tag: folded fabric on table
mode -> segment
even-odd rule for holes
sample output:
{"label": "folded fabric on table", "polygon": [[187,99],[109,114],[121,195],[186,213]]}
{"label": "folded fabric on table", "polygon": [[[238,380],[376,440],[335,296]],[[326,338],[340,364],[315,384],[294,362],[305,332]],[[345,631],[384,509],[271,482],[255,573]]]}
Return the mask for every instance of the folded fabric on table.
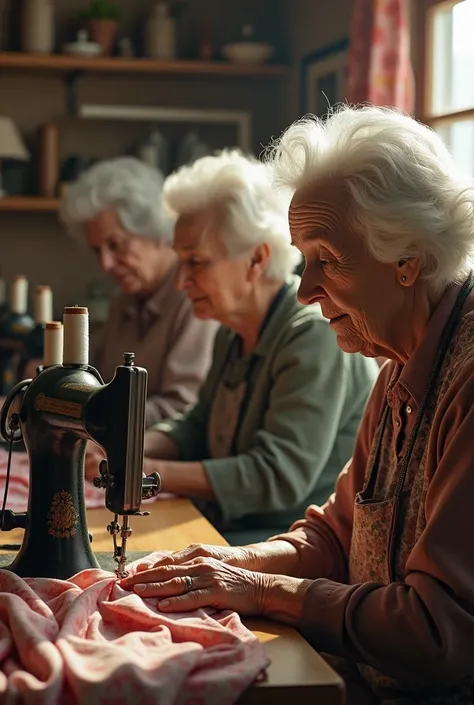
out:
{"label": "folded fabric on table", "polygon": [[[144,599],[121,588],[113,574],[99,570],[85,570],[67,581],[46,578],[24,579],[0,569],[0,702],[4,705],[157,705],[231,705],[263,672],[268,663],[263,647],[235,613],[202,609],[191,613],[163,614],[156,609],[157,599]],[[139,562],[152,564],[163,554],[154,553]],[[129,566],[132,573],[138,562]]]}

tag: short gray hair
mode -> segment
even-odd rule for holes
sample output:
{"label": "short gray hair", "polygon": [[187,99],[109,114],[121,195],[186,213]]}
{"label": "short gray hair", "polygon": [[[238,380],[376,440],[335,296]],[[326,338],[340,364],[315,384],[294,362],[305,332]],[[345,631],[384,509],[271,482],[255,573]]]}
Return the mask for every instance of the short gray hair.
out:
{"label": "short gray hair", "polygon": [[214,155],[202,157],[190,165],[183,166],[165,180],[163,191],[163,203],[174,217],[215,208],[223,208],[226,215],[222,236],[230,257],[237,257],[261,243],[267,243],[270,248],[270,257],[266,275],[272,279],[286,279],[300,259],[299,253],[291,245],[287,209],[273,188],[271,170],[255,158],[245,156],[238,150],[224,150]]}
{"label": "short gray hair", "polygon": [[67,187],[60,209],[60,217],[70,234],[78,239],[83,240],[83,227],[85,223],[98,215],[104,209],[113,208],[124,228],[136,235],[171,242],[173,234],[173,222],[164,214],[162,206],[162,191],[164,179],[162,173],[133,157],[121,157],[98,163],[82,174],[76,182]]}
{"label": "short gray hair", "polygon": [[423,257],[422,274],[434,290],[441,291],[449,282],[462,281],[471,267],[474,250],[474,188],[472,180],[458,171],[450,154],[439,136],[430,129],[396,110],[371,106],[358,107],[340,106],[330,112],[325,121],[309,115],[297,121],[268,149],[267,158],[273,168],[276,186],[293,193],[302,187],[315,186],[330,179],[340,180],[352,199],[349,214],[352,227],[365,238],[370,252],[379,261],[390,263],[415,255]]}

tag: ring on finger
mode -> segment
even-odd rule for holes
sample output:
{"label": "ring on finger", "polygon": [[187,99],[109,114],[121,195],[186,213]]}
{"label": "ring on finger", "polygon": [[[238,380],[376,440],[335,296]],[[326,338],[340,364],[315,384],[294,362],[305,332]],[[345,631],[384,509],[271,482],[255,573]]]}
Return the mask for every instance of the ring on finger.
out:
{"label": "ring on finger", "polygon": [[185,592],[188,592],[192,590],[193,588],[193,579],[192,577],[187,575],[186,577],[185,575]]}

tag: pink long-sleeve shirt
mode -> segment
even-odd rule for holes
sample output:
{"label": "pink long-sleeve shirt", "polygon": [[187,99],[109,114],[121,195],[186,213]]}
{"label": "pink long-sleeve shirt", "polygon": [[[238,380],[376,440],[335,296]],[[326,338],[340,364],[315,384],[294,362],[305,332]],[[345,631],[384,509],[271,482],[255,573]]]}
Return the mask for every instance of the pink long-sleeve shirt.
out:
{"label": "pink long-sleeve shirt", "polygon": [[[460,286],[450,286],[431,318],[421,341],[405,366],[389,362],[383,367],[370,399],[359,432],[353,457],[341,474],[335,492],[323,507],[309,506],[305,518],[295,523],[288,533],[275,538],[283,538],[297,547],[300,559],[299,576],[313,579],[304,598],[301,630],[315,648],[358,664],[359,672],[380,701],[411,702],[412,696],[425,703],[474,703],[474,292],[468,297],[417,438],[401,498],[397,523],[392,525],[393,497],[402,459],[445,324],[451,314]],[[356,496],[363,489],[374,454],[375,438],[385,404],[390,404],[377,477],[371,501],[357,505]],[[390,569],[389,552],[394,558]]]}

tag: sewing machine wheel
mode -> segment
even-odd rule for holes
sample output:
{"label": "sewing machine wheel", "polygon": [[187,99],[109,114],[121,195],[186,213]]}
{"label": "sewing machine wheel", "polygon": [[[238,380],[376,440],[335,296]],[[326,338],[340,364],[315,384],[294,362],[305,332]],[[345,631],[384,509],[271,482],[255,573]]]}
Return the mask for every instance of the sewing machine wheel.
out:
{"label": "sewing machine wheel", "polygon": [[[30,379],[25,379],[14,386],[6,397],[0,413],[0,433],[4,441],[9,444],[22,440],[21,430],[18,426],[12,433],[11,426],[11,422],[12,414],[10,414],[10,410],[16,399],[19,395],[27,389],[32,380]],[[14,409],[12,413],[18,413]]]}

